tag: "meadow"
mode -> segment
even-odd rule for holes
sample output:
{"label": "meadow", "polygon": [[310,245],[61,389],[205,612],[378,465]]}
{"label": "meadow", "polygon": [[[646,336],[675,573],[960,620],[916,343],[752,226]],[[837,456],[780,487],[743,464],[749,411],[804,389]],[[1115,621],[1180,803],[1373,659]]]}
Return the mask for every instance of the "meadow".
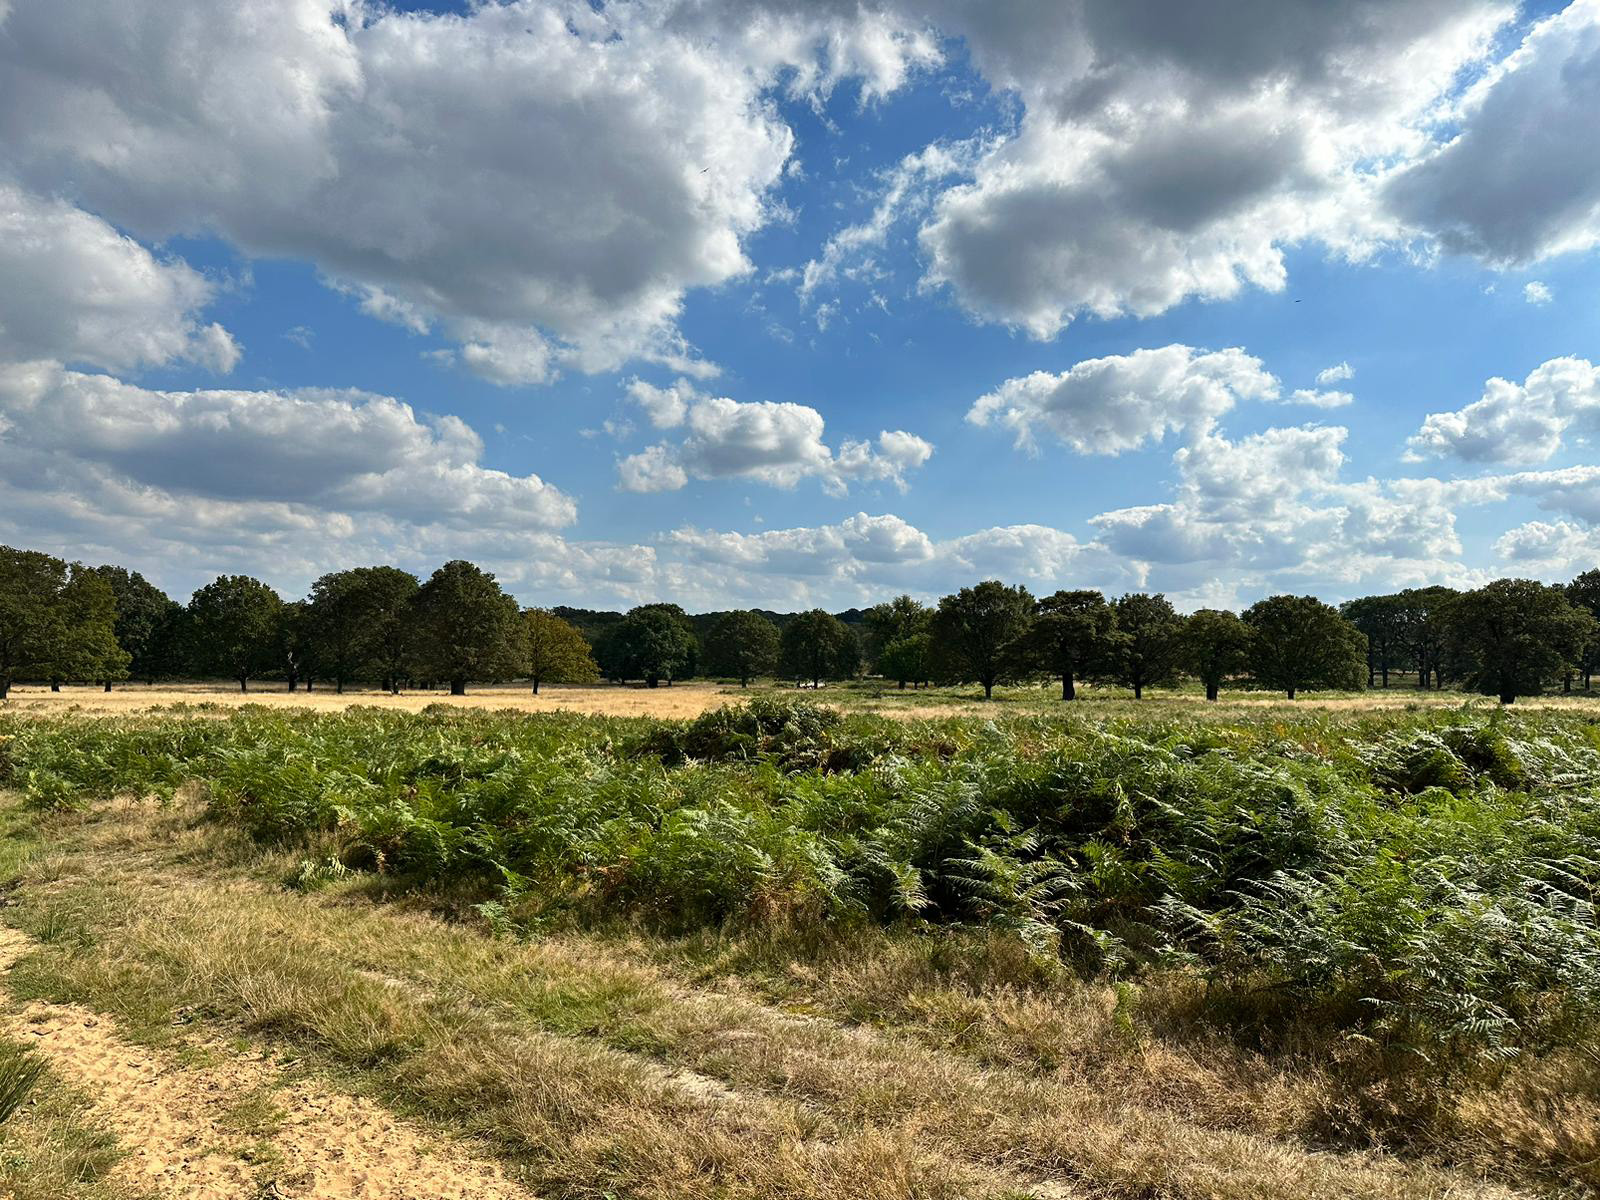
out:
{"label": "meadow", "polygon": [[[1517,712],[1455,698],[1392,705],[1087,701],[1065,712],[1024,693],[980,709],[966,697],[839,691],[828,705],[771,690],[683,721],[431,706],[422,711],[180,707],[104,716],[31,710],[0,717],[6,922],[25,935],[9,975],[13,1013],[100,1013],[151,1054],[246,1053],[289,1063],[245,1132],[217,1136],[255,1186],[301,1195],[272,1145],[306,1076],[400,1115],[541,1195],[585,1197],[1194,1197],[1579,1195],[1600,1184],[1600,935],[1592,905],[1600,874],[1600,709],[1578,702]],[[48,1069],[2,1134],[46,1111],[109,1165],[94,1104],[73,1108],[71,1079]],[[0,1152],[0,1188],[43,1197],[46,1177]],[[125,1179],[110,1165],[83,1169],[82,1195],[119,1195]],[[0,1057],[0,1100],[7,1075],[56,1064],[46,1049]]]}

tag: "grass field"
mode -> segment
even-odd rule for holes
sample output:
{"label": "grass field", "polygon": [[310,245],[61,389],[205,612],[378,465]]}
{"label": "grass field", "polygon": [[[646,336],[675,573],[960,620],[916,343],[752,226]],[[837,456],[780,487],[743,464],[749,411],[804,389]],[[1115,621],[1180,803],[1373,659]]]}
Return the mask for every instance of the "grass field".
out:
{"label": "grass field", "polygon": [[[331,712],[362,706],[410,714],[437,705],[464,710],[535,712],[567,711],[603,716],[673,719],[694,718],[713,708],[755,696],[778,695],[814,697],[849,711],[873,712],[919,719],[966,714],[1059,713],[1063,707],[1055,684],[1000,686],[987,704],[977,686],[901,690],[874,680],[827,684],[818,692],[763,681],[743,690],[733,682],[696,680],[652,689],[637,685],[545,685],[536,697],[526,685],[479,685],[464,696],[450,696],[447,690],[408,690],[396,695],[377,689],[353,687],[340,694],[329,688],[288,692],[282,684],[258,683],[247,694],[226,683],[120,684],[110,693],[97,686],[65,685],[58,692],[41,685],[17,685],[0,708],[0,713],[46,715],[74,712],[101,715],[132,714],[180,705],[231,709],[246,706]],[[1226,691],[1214,708],[1224,713],[1284,707],[1331,710],[1381,710],[1419,707],[1450,708],[1491,701],[1455,691],[1423,691],[1398,681],[1393,688],[1358,692],[1304,693],[1292,703],[1276,692]],[[1180,690],[1152,689],[1134,711],[1166,712],[1205,706],[1198,687]],[[1523,698],[1518,706],[1600,712],[1600,693],[1579,692]],[[1079,706],[1102,712],[1105,706],[1135,704],[1126,688],[1080,686]]]}
{"label": "grass field", "polygon": [[0,715],[0,955],[11,997],[0,1030],[0,1099],[43,1069],[0,1132],[0,1196],[242,1196],[883,1197],[1486,1197],[1588,1193],[1600,1183],[1600,936],[1591,904],[1600,876],[1600,712],[1580,701],[1518,712],[1436,701],[1413,708],[1099,700],[1064,714],[1028,695],[967,715],[961,693],[916,698],[941,718],[862,711],[881,699],[839,689],[849,714],[775,695],[685,721],[432,707],[423,712],[228,710]]}

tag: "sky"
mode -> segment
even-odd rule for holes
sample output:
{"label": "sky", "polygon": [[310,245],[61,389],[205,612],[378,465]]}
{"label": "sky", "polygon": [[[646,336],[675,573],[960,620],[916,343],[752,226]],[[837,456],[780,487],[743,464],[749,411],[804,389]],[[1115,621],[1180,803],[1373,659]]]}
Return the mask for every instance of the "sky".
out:
{"label": "sky", "polygon": [[0,0],[0,542],[138,569],[179,599],[220,573],[250,573],[297,597],[323,572],[381,562],[425,574],[452,557],[479,562],[526,605],[845,608],[907,591],[927,599],[988,577],[1053,590],[1164,591],[1181,608],[1241,605],[1284,590],[1336,600],[1433,582],[1468,587],[1503,574],[1563,581],[1600,559],[1600,0],[1518,5],[1491,0],[867,0],[504,0],[431,4],[328,0]]}

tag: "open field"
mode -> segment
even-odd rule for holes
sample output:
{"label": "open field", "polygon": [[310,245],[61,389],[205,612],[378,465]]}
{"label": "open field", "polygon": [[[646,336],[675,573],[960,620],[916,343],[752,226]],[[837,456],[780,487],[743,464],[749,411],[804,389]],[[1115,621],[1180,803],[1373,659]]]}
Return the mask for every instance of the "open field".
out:
{"label": "open field", "polygon": [[1587,1193],[1600,1183],[1600,939],[1590,901],[1600,881],[1600,727],[1592,710],[1506,712],[1456,706],[1402,711],[1107,701],[1041,717],[1019,704],[924,722],[794,705],[792,694],[685,722],[506,712],[277,712],[0,715],[0,957],[9,995],[0,1019],[0,1099],[21,1062],[45,1069],[0,1135],[0,1196],[39,1197],[543,1196],[672,1200],[1102,1197],[1228,1200],[1365,1196],[1477,1198]]}
{"label": "open field", "polygon": [[[110,693],[97,686],[64,685],[57,693],[42,685],[17,685],[0,707],[0,713],[46,715],[74,712],[98,715],[133,714],[180,705],[233,709],[247,705],[330,713],[361,705],[411,714],[438,704],[452,709],[533,713],[564,711],[600,716],[669,719],[694,718],[713,708],[754,696],[777,695],[814,697],[843,709],[918,719],[1019,712],[1057,714],[1063,709],[1054,685],[1001,687],[987,704],[976,687],[948,687],[901,690],[872,681],[826,685],[818,692],[762,682],[743,690],[734,683],[698,680],[651,689],[638,685],[546,685],[534,696],[526,685],[475,685],[466,696],[451,696],[446,689],[404,691],[395,696],[382,690],[352,687],[340,695],[327,688],[289,692],[280,684],[261,683],[245,694],[229,683],[120,684]],[[1292,702],[1273,692],[1227,691],[1211,711],[1249,713],[1262,709],[1360,711],[1493,706],[1493,700],[1457,691],[1421,691],[1404,685],[1362,692],[1305,693]],[[1176,714],[1207,708],[1200,691],[1153,689],[1136,706],[1126,689],[1082,686],[1077,706],[1097,712]],[[1600,712],[1600,692],[1522,698],[1516,707]]]}

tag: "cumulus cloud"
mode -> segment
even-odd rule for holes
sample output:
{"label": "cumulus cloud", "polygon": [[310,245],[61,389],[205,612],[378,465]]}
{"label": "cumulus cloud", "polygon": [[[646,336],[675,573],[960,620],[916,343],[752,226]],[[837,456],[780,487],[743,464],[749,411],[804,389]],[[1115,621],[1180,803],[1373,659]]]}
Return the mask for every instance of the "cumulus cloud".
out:
{"label": "cumulus cloud", "polygon": [[1565,357],[1549,360],[1534,369],[1521,384],[1497,377],[1486,382],[1481,398],[1457,411],[1428,414],[1418,432],[1409,439],[1409,457],[1414,461],[1427,456],[1451,456],[1468,461],[1525,464],[1544,462],[1560,449],[1567,434],[1590,435],[1600,420],[1600,369],[1584,359]]}
{"label": "cumulus cloud", "polygon": [[1461,68],[1480,59],[1512,9],[1496,0],[1366,0],[1273,2],[1174,6],[1152,0],[1114,5],[1080,2],[942,7],[940,20],[966,39],[978,69],[994,84],[1016,90],[1025,110],[1018,130],[979,161],[970,182],[947,189],[920,230],[929,286],[948,288],[971,313],[1051,338],[1079,313],[1153,315],[1191,297],[1222,300],[1249,286],[1277,290],[1285,282],[1284,247],[1314,239],[1341,254],[1360,255],[1398,229],[1371,194],[1379,178],[1374,164],[1423,150],[1427,122]]}
{"label": "cumulus cloud", "polygon": [[686,418],[690,404],[704,398],[688,380],[680,378],[668,387],[663,388],[636,378],[627,383],[627,392],[631,400],[642,408],[654,428],[671,428],[682,424]]}
{"label": "cumulus cloud", "polygon": [[[859,440],[842,442],[837,453],[823,441],[824,419],[816,409],[795,403],[741,402],[725,397],[701,397],[685,404],[682,416],[669,402],[663,415],[687,426],[688,436],[678,445],[657,444],[622,460],[618,469],[623,490],[646,492],[677,490],[694,479],[744,478],[781,488],[794,488],[802,479],[817,478],[830,494],[844,494],[851,482],[889,482],[904,491],[907,473],[923,465],[934,452],[930,442],[904,431],[883,431],[874,443]],[[651,394],[645,404],[660,409],[664,401]]]}
{"label": "cumulus cloud", "polygon": [[1317,374],[1316,383],[1320,386],[1325,387],[1352,379],[1355,373],[1354,368],[1345,360],[1337,364],[1324,369]]}
{"label": "cumulus cloud", "polygon": [[14,360],[48,359],[122,370],[188,360],[224,373],[232,369],[241,354],[232,336],[218,324],[202,324],[198,314],[213,300],[215,285],[179,259],[161,259],[102,220],[63,201],[41,198],[0,180],[0,358]]}
{"label": "cumulus cloud", "polygon": [[1600,245],[1600,140],[1594,136],[1595,114],[1600,105],[1600,0],[1577,0],[1536,25],[1519,48],[1472,89],[1459,112],[1460,133],[1432,154],[1399,172],[1387,187],[1388,201],[1412,226],[1447,247],[1505,265],[1521,264]]}
{"label": "cumulus cloud", "polygon": [[1533,305],[1542,306],[1552,303],[1554,299],[1551,289],[1541,281],[1531,281],[1524,286],[1523,293],[1526,302]]}
{"label": "cumulus cloud", "polygon": [[1203,434],[1240,400],[1274,400],[1279,395],[1279,382],[1253,357],[1236,348],[1209,353],[1179,344],[1156,349],[1139,349],[1130,354],[1086,360],[1059,374],[1040,372],[1008,380],[973,403],[967,419],[977,425],[1001,424],[1013,430],[1018,446],[1034,445],[1036,428],[1049,433],[1079,453],[1116,455],[1161,439],[1169,433]]}
{"label": "cumulus cloud", "polygon": [[686,290],[723,283],[750,270],[741,241],[771,217],[769,194],[789,159],[793,136],[764,97],[781,76],[794,88],[826,89],[845,73],[862,73],[870,90],[894,88],[916,64],[937,58],[936,44],[879,16],[767,17],[762,41],[752,23],[710,37],[679,4],[596,6],[559,0],[510,0],[447,16],[329,0],[288,0],[265,22],[255,7],[224,0],[95,0],[64,6],[45,0],[16,0],[4,16],[0,64],[0,162],[41,189],[68,189],[90,209],[146,238],[214,232],[251,253],[309,260],[371,312],[419,330],[437,327],[461,345],[455,360],[498,383],[539,382],[563,366],[604,371],[630,358],[693,361],[674,324]]}
{"label": "cumulus cloud", "polygon": [[264,506],[295,514],[380,514],[399,521],[509,530],[553,529],[572,523],[577,513],[573,500],[535,475],[515,476],[479,465],[483,445],[476,433],[455,416],[420,420],[409,406],[387,397],[351,392],[160,391],[141,388],[104,375],[84,374],[45,362],[0,367],[0,417],[6,422],[2,449],[14,480],[30,476],[47,488],[51,479],[107,473],[132,490],[225,505]]}

